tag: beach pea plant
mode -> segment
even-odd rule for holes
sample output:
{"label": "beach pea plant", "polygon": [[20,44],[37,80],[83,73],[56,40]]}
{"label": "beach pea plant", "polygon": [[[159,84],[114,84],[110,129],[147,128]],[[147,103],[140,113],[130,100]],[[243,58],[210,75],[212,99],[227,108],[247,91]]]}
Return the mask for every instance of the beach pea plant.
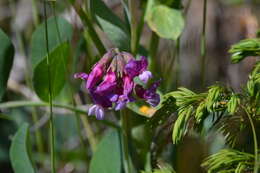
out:
{"label": "beach pea plant", "polygon": [[[199,60],[197,64],[200,68],[198,91],[180,85],[180,55],[182,36],[185,26],[186,19],[192,0],[185,2],[178,0],[121,0],[116,3],[99,0],[66,0],[62,1],[50,0],[32,1],[32,31],[22,33],[14,26],[14,40],[5,29],[0,29],[0,137],[0,167],[4,172],[27,173],[48,172],[81,173],[190,173],[204,172],[213,173],[258,173],[260,165],[259,145],[260,95],[260,61],[260,42],[259,38],[243,39],[229,48],[232,63],[239,63],[251,58],[255,61],[246,83],[237,91],[227,84],[216,81],[212,85],[207,84],[206,76],[207,60],[206,30],[207,12],[207,0],[202,1],[202,16]],[[161,64],[161,57],[158,50],[160,43],[166,41],[171,43],[174,56],[167,57],[167,67]],[[23,71],[17,71],[14,62],[14,56],[25,61]],[[11,76],[11,71],[23,79],[17,80]]]}

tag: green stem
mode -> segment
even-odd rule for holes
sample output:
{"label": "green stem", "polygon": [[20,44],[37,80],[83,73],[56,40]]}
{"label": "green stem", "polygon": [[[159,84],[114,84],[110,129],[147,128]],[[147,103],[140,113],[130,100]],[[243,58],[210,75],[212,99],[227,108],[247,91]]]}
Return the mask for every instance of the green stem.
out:
{"label": "green stem", "polygon": [[138,45],[137,40],[138,42],[137,35],[137,28],[138,22],[136,14],[137,14],[137,6],[138,2],[135,0],[128,0],[129,12],[130,10],[131,18],[130,22],[131,30],[131,51],[133,55],[135,55],[137,51],[137,47]]}
{"label": "green stem", "polygon": [[45,34],[46,44],[47,56],[46,61],[47,59],[48,77],[48,81],[49,99],[49,103],[50,117],[49,121],[50,131],[51,153],[51,171],[52,173],[56,173],[55,164],[55,153],[54,149],[55,143],[54,129],[53,114],[53,104],[52,100],[53,100],[52,96],[52,92],[51,75],[51,71],[49,55],[49,49],[48,34],[47,17],[47,9],[46,7],[47,3],[48,2],[44,1],[44,7],[45,25]]}
{"label": "green stem", "polygon": [[152,32],[151,38],[150,41],[149,49],[151,60],[151,65],[150,69],[151,67],[152,72],[154,72],[158,69],[156,69],[157,63],[157,58],[156,58],[159,42],[159,38],[155,32]]}
{"label": "green stem", "polygon": [[89,34],[89,35],[94,43],[99,52],[100,56],[101,55],[105,54],[106,50],[106,49],[99,37],[95,30],[93,26],[93,24],[90,17],[88,13],[84,11],[82,7],[73,3],[70,1],[69,1],[73,6],[75,10],[81,19],[82,21],[86,26],[88,30]]}
{"label": "green stem", "polygon": [[123,157],[123,161],[125,173],[132,173],[131,168],[131,162],[129,152],[128,137],[130,136],[128,136],[130,128],[129,130],[129,127],[128,116],[125,111],[127,110],[121,110],[120,112],[121,116],[120,114],[122,129],[122,133],[121,131],[122,137],[122,141]]}
{"label": "green stem", "polygon": [[207,6],[207,0],[204,0],[203,11],[203,23],[202,27],[201,42],[201,77],[202,87],[206,86],[205,85],[205,77],[206,67],[206,63],[207,59],[206,58],[206,28]]}
{"label": "green stem", "polygon": [[258,167],[259,167],[258,163],[259,165],[258,160],[258,148],[257,137],[254,124],[251,116],[246,108],[244,106],[244,109],[248,117],[252,130],[253,137],[254,143],[254,150],[255,160],[254,169],[254,173],[258,173]]}
{"label": "green stem", "polygon": [[[29,106],[30,107],[48,107],[50,104],[46,102],[27,101],[11,101],[9,102],[1,103],[0,105],[0,109],[13,108]],[[69,110],[73,112],[77,112],[79,114],[83,116],[86,116],[86,110],[84,109],[74,108],[73,106],[60,104],[54,103],[53,102],[53,107],[66,109]],[[100,123],[104,123],[103,124],[111,127],[116,129],[120,129],[120,127],[114,123],[106,120],[98,120],[95,118],[94,118],[90,120],[93,121]]]}

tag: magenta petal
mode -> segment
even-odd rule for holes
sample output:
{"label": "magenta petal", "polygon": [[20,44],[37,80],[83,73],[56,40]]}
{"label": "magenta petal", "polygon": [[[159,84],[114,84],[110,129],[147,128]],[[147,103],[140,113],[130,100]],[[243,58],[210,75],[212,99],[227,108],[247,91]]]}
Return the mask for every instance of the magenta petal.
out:
{"label": "magenta petal", "polygon": [[134,85],[134,83],[132,79],[128,76],[124,76],[123,79],[124,84],[123,87],[123,93],[124,95],[128,95],[132,92]]}
{"label": "magenta petal", "polygon": [[87,80],[88,78],[88,74],[84,73],[85,72],[82,72],[74,74],[74,78],[77,78],[75,79],[79,78],[83,80]]}
{"label": "magenta petal", "polygon": [[100,84],[98,86],[96,90],[97,93],[106,93],[110,92],[115,89],[117,84],[116,81],[116,74],[113,72],[108,72],[104,78],[103,82]]}
{"label": "magenta petal", "polygon": [[91,72],[88,77],[87,83],[86,85],[87,89],[93,88],[102,78],[103,72],[103,68],[100,64],[96,64]]}
{"label": "magenta petal", "polygon": [[150,78],[152,78],[152,73],[149,71],[143,71],[139,76],[139,78],[142,82],[147,83]]}

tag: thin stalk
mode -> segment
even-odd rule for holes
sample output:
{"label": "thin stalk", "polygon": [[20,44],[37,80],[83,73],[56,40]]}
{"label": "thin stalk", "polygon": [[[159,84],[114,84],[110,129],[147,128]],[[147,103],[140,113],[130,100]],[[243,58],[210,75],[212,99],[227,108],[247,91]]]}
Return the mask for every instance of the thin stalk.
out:
{"label": "thin stalk", "polygon": [[32,0],[32,12],[34,25],[35,27],[38,26],[39,22],[38,9],[37,11],[38,7],[37,9],[37,4],[36,0]]}
{"label": "thin stalk", "polygon": [[49,121],[50,131],[50,139],[51,145],[50,143],[51,151],[51,171],[52,173],[56,173],[55,164],[55,153],[54,149],[55,143],[54,129],[53,114],[53,103],[52,92],[51,75],[51,71],[49,55],[49,49],[48,32],[47,15],[47,9],[46,7],[47,3],[48,2],[44,1],[44,8],[45,26],[45,34],[46,44],[47,56],[46,61],[47,59],[48,77],[48,81],[49,99],[49,105],[50,117]]}
{"label": "thin stalk", "polygon": [[[66,65],[63,58],[61,57],[62,62],[63,66],[63,67],[65,70],[65,75],[68,82],[69,93],[70,95],[73,107],[76,108],[76,102],[73,96],[73,93],[70,80],[68,71],[66,67]],[[56,30],[58,35],[58,38],[60,45],[62,42],[61,36],[57,20],[56,9],[55,11],[56,7],[56,1],[55,1],[51,3],[52,5],[52,9],[54,17]],[[74,112],[76,120],[77,130],[82,148],[84,151],[84,142],[82,134],[81,135],[80,119],[77,112]]]}
{"label": "thin stalk", "polygon": [[138,35],[137,30],[138,22],[136,14],[137,14],[137,3],[139,3],[135,0],[128,0],[129,12],[130,10],[131,18],[130,22],[131,32],[131,51],[134,56],[137,52],[138,42],[137,44],[138,39],[137,37]]}
{"label": "thin stalk", "polygon": [[[182,37],[178,37],[178,38],[175,43],[174,52],[174,58],[170,61],[169,70],[167,70],[166,75],[168,74],[172,74],[172,68],[173,66],[175,70],[173,70],[175,73],[175,89],[179,86],[179,82],[180,66],[180,38]],[[173,82],[172,78],[168,78],[168,82],[167,91],[173,88],[169,88],[171,87]]]}
{"label": "thin stalk", "polygon": [[128,137],[129,132],[130,128],[129,130],[128,116],[125,111],[126,110],[122,110],[121,109],[120,114],[122,129],[122,133],[121,131],[122,137],[122,141],[123,157],[124,158],[123,161],[125,173],[132,173],[131,168],[131,162],[129,152],[128,138],[129,136]]}
{"label": "thin stalk", "polygon": [[207,61],[206,56],[206,31],[207,9],[207,0],[204,0],[203,9],[203,22],[202,26],[201,43],[201,54],[200,52],[201,56],[201,77],[202,87],[206,86],[205,85],[205,80],[206,64]]}
{"label": "thin stalk", "polygon": [[[27,101],[9,101],[11,102],[0,103],[0,109],[15,108],[28,106],[26,107],[48,107],[50,104],[46,102]],[[77,112],[79,115],[86,116],[86,110],[84,109],[74,108],[73,106],[69,105],[65,105],[61,104],[53,103],[53,107],[65,109],[73,112]],[[105,120],[98,120],[95,118],[94,118],[90,120],[96,122],[100,123],[104,123],[103,124],[116,129],[120,129],[120,127],[116,124],[112,122]]]}
{"label": "thin stalk", "polygon": [[258,160],[258,146],[257,137],[254,124],[251,116],[246,108],[244,106],[244,109],[248,117],[252,130],[253,137],[254,143],[254,150],[255,160],[254,169],[254,173],[258,173],[258,167],[259,167],[258,163],[259,165]]}
{"label": "thin stalk", "polygon": [[99,52],[100,56],[101,55],[105,54],[106,50],[106,49],[99,37],[95,30],[93,26],[93,24],[90,17],[88,13],[84,11],[82,7],[73,3],[70,1],[69,1],[73,6],[75,10],[81,19],[84,24],[87,28],[89,33],[89,35],[94,43]]}
{"label": "thin stalk", "polygon": [[150,41],[149,49],[151,60],[151,69],[154,73],[156,70],[157,63],[157,59],[156,57],[159,44],[159,38],[155,32],[152,32],[152,33]]}

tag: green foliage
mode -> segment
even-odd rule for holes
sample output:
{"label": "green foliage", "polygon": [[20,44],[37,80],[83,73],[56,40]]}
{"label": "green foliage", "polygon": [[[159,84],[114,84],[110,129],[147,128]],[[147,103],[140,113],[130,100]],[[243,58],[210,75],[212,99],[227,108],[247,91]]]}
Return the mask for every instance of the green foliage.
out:
{"label": "green foliage", "polygon": [[217,153],[210,156],[203,162],[202,166],[206,168],[209,173],[239,173],[250,172],[253,170],[254,156],[252,154],[230,149],[225,149],[221,150]]}
{"label": "green foliage", "polygon": [[[55,19],[54,17],[47,19],[48,34],[49,52],[51,52],[59,46],[61,42],[63,42],[68,41],[72,39],[72,26],[64,19],[60,17],[57,17],[57,25],[56,27]],[[31,62],[33,69],[41,62],[42,62],[45,57],[46,59],[47,52],[45,34],[45,25],[43,22],[42,24],[38,26],[32,35],[31,46],[31,52],[30,50],[31,56]],[[59,40],[59,36],[60,38],[62,40]]]}
{"label": "green foliage", "polygon": [[233,45],[229,51],[232,55],[231,57],[231,61],[234,63],[238,63],[239,62],[245,58],[249,56],[256,56],[260,55],[260,39],[256,38],[258,39],[249,39],[243,40],[238,43],[234,45]]}
{"label": "green foliage", "polygon": [[107,34],[108,38],[112,41],[114,45],[122,50],[130,50],[130,34],[125,24],[121,21],[119,17],[114,14],[105,4],[102,0],[91,0],[90,3],[92,15],[93,15],[96,21],[102,30]]}
{"label": "green foliage", "polygon": [[12,166],[15,173],[33,173],[35,172],[29,155],[29,125],[26,123],[24,123],[18,130],[13,138],[10,150],[10,157]]}
{"label": "green foliage", "polygon": [[[50,53],[49,58],[50,72],[51,76],[50,78],[52,94],[53,98],[58,95],[63,88],[66,82],[66,65],[68,61],[68,59],[70,55],[70,49],[68,43],[67,44],[66,42],[61,44],[55,49]],[[40,61],[37,65],[34,70],[33,79],[33,83],[36,94],[44,101],[48,101],[49,99],[49,81],[48,72],[47,59],[47,55],[45,58]]]}
{"label": "green foliage", "polygon": [[146,15],[146,20],[150,28],[155,32],[161,37],[163,38],[176,40],[180,35],[182,33],[184,26],[184,20],[180,10],[177,10],[164,5],[155,5],[157,6],[152,6],[149,10]]}
{"label": "green foliage", "polygon": [[[204,93],[197,94],[185,88],[180,88],[176,91],[166,94],[175,98],[176,100],[176,104],[178,112],[178,117],[174,125],[173,130],[172,138],[174,143],[178,143],[187,132],[187,126],[196,127],[200,131],[204,121],[208,116],[213,116],[213,122],[215,116],[220,117],[224,114],[231,114],[231,115],[235,113],[240,102],[240,99],[237,94],[233,93],[231,89],[218,85],[214,85],[209,88],[208,92]],[[193,124],[189,125],[189,123],[190,122]],[[196,121],[190,121],[194,119]]]}
{"label": "green foliage", "polygon": [[121,172],[122,158],[121,159],[122,153],[121,155],[120,136],[118,132],[119,131],[112,131],[103,138],[99,144],[91,160],[89,172],[92,173],[119,173]]}
{"label": "green foliage", "polygon": [[14,48],[11,42],[4,32],[0,29],[0,38],[1,42],[0,51],[0,88],[0,102],[6,89],[8,78],[9,78],[9,74],[11,70],[13,62],[14,52]]}
{"label": "green foliage", "polygon": [[188,108],[182,109],[182,110],[178,112],[178,118],[175,123],[174,126],[172,135],[172,139],[174,143],[178,143],[180,141],[187,131],[188,124],[193,110],[193,107],[191,106],[186,107]]}

